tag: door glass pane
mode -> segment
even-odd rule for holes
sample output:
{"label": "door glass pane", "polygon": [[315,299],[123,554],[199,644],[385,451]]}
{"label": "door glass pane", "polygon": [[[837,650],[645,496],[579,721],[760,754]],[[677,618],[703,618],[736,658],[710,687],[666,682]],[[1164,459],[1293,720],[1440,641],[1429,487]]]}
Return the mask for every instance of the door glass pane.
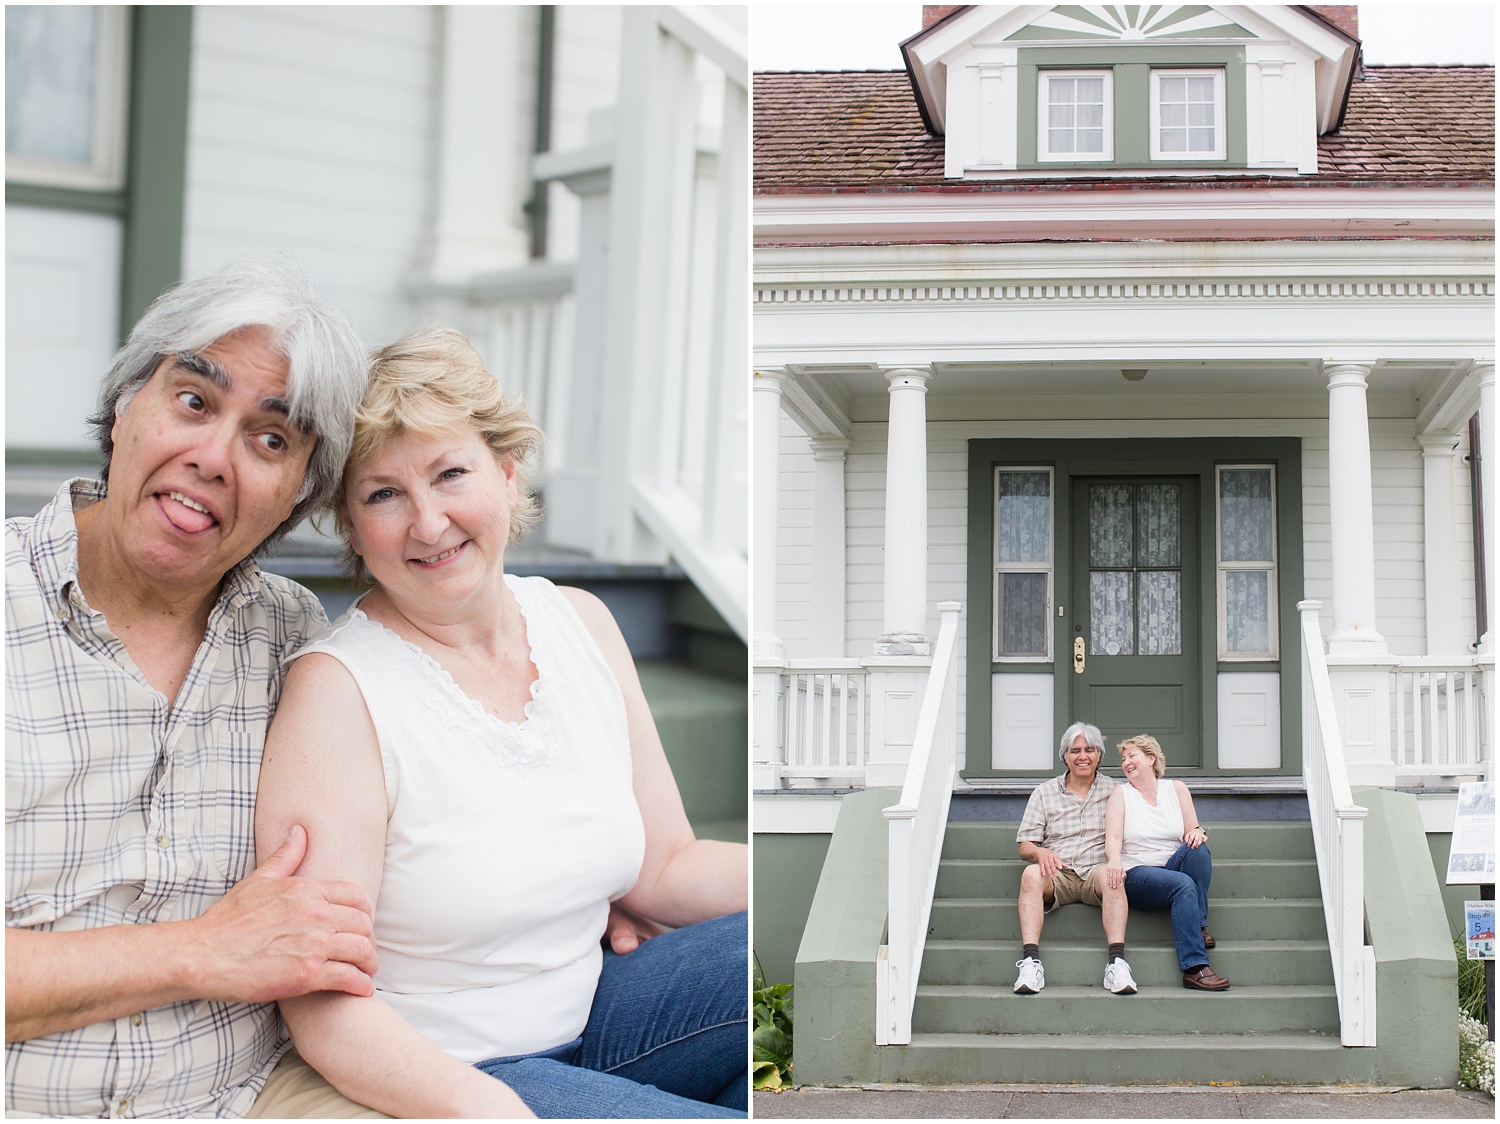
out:
{"label": "door glass pane", "polygon": [[1270,651],[1270,624],[1269,571],[1226,571],[1225,576],[1225,613],[1226,645],[1229,653],[1265,653]]}
{"label": "door glass pane", "polygon": [[1015,472],[1001,471],[997,473],[996,560],[1000,563],[1031,562],[1049,562],[1051,547],[1051,521],[1050,473],[1037,471]]}
{"label": "door glass pane", "polygon": [[1048,573],[1000,573],[997,593],[1000,628],[1000,655],[1008,656],[1029,655],[1046,656],[1049,615]]}
{"label": "door glass pane", "polygon": [[88,6],[7,6],[6,12],[6,153],[87,166],[94,160],[97,38],[99,34],[99,11]]}
{"label": "door glass pane", "polygon": [[1181,575],[1177,570],[1165,571],[1144,571],[1139,574],[1138,592],[1139,652],[1144,655],[1180,655],[1182,651]]}
{"label": "door glass pane", "polygon": [[1155,567],[1175,567],[1181,565],[1181,520],[1180,485],[1164,483],[1160,484],[1143,484],[1138,486],[1136,518],[1138,551],[1137,565]]}
{"label": "door glass pane", "polygon": [[1134,625],[1131,593],[1132,575],[1129,571],[1097,571],[1090,574],[1090,653],[1096,655],[1134,655]]}
{"label": "door glass pane", "polygon": [[1129,484],[1091,484],[1089,490],[1090,565],[1101,567],[1128,567],[1134,563],[1134,554],[1132,496],[1133,486]]}
{"label": "door glass pane", "polygon": [[1225,561],[1271,561],[1273,557],[1273,531],[1271,473],[1270,468],[1250,468],[1246,469],[1222,469],[1220,473],[1220,560]]}

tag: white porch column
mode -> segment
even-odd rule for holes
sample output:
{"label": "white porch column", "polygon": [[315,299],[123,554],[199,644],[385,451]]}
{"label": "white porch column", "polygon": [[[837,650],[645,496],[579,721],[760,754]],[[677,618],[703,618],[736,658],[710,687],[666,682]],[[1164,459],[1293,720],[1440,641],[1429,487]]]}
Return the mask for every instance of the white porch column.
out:
{"label": "white porch column", "polygon": [[1497,501],[1497,431],[1500,427],[1500,418],[1496,412],[1495,365],[1493,361],[1480,361],[1475,366],[1479,384],[1481,449],[1476,452],[1480,455],[1483,529],[1486,549],[1486,631],[1480,639],[1479,652],[1492,655],[1496,648],[1496,617],[1500,610],[1496,598],[1497,584],[1496,545],[1500,540],[1500,529],[1496,523]]}
{"label": "white porch column", "polygon": [[810,629],[814,652],[834,657],[844,656],[846,599],[845,580],[846,517],[845,504],[845,465],[849,441],[841,437],[813,437],[810,441],[814,462],[812,533]]}
{"label": "white porch column", "polygon": [[931,369],[902,368],[886,371],[890,393],[884,541],[884,606],[882,635],[875,645],[876,656],[930,656],[930,638],[925,634],[927,597],[927,475],[925,398]]}
{"label": "white porch column", "polygon": [[777,536],[779,501],[780,430],[782,387],[786,374],[784,369],[768,368],[755,370],[752,383],[751,449],[752,499],[752,597],[751,606],[753,677],[751,708],[752,787],[758,791],[782,787],[780,768],[787,761],[780,720],[785,648],[776,630]]}
{"label": "white porch column", "polygon": [[529,242],[524,206],[530,191],[529,173],[537,10],[523,6],[448,6],[443,8],[441,120],[434,223],[431,235],[429,274],[434,281],[462,283],[478,272],[514,267],[528,260]]}
{"label": "white porch column", "polygon": [[1424,477],[1423,497],[1424,511],[1424,579],[1426,614],[1427,654],[1435,656],[1466,655],[1463,623],[1460,617],[1458,549],[1455,531],[1453,475],[1456,439],[1449,433],[1420,434],[1417,440],[1422,449]]}
{"label": "white porch column", "polygon": [[1372,479],[1366,392],[1371,363],[1334,363],[1325,367],[1329,380],[1329,477],[1334,628],[1329,638],[1330,655],[1374,655],[1386,652],[1385,641],[1376,628],[1373,551],[1374,545]]}

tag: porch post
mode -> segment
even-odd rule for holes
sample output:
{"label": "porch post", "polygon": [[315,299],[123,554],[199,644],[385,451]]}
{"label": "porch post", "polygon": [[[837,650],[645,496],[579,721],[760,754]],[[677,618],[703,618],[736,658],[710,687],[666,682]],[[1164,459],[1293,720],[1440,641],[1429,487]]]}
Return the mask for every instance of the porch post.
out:
{"label": "porch post", "polygon": [[1371,363],[1334,363],[1327,366],[1329,393],[1329,462],[1330,514],[1334,627],[1329,639],[1331,655],[1375,655],[1385,653],[1387,644],[1376,628],[1373,555],[1374,543],[1372,480],[1366,392]]}
{"label": "porch post", "polygon": [[752,788],[762,790],[782,787],[780,768],[785,762],[785,747],[778,720],[786,652],[776,629],[777,532],[779,499],[780,432],[782,385],[787,373],[782,368],[764,368],[753,371],[751,446],[752,478],[752,653],[754,666],[752,696]]}
{"label": "porch post", "polygon": [[929,656],[932,648],[925,632],[927,617],[927,468],[925,400],[931,369],[900,368],[886,371],[890,393],[884,540],[884,598],[883,631],[874,648],[877,656]]}
{"label": "porch post", "polygon": [[1424,579],[1426,614],[1427,654],[1433,656],[1453,656],[1465,653],[1459,602],[1458,552],[1455,532],[1453,470],[1456,442],[1450,433],[1421,434],[1417,440],[1422,449],[1424,477],[1423,496],[1424,518]]}
{"label": "porch post", "polygon": [[1481,449],[1477,451],[1480,457],[1483,531],[1486,550],[1485,598],[1486,608],[1486,630],[1479,642],[1478,651],[1491,656],[1496,650],[1496,617],[1500,610],[1496,598],[1497,584],[1496,545],[1500,540],[1500,528],[1496,524],[1497,500],[1497,431],[1500,427],[1500,418],[1496,411],[1495,365],[1492,360],[1477,362],[1475,366],[1479,384]]}
{"label": "porch post", "polygon": [[836,657],[844,656],[845,634],[845,550],[846,546],[845,469],[849,440],[839,437],[815,437],[810,439],[814,464],[812,532],[810,631],[815,652]]}

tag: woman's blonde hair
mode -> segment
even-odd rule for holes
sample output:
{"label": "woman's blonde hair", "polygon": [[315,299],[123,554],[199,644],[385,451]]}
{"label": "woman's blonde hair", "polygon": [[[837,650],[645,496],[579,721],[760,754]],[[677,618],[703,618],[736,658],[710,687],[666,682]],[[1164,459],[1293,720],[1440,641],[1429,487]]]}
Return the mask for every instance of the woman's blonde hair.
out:
{"label": "woman's blonde hair", "polygon": [[1166,765],[1165,754],[1157,740],[1148,735],[1139,735],[1118,743],[1117,750],[1122,754],[1128,748],[1139,750],[1151,758],[1155,777],[1159,779],[1164,776]]}
{"label": "woman's blonde hair", "polygon": [[[540,508],[533,491],[528,459],[541,449],[544,438],[519,397],[506,396],[467,337],[452,328],[428,325],[415,330],[372,354],[369,384],[354,421],[354,436],[347,469],[364,465],[375,459],[390,440],[404,433],[437,436],[465,428],[473,430],[498,457],[513,462],[519,499],[510,512],[510,541],[516,542],[539,521]],[[369,579],[362,562],[351,548],[344,515],[338,510],[343,498],[342,488],[332,506],[345,544],[344,566],[354,578]]]}

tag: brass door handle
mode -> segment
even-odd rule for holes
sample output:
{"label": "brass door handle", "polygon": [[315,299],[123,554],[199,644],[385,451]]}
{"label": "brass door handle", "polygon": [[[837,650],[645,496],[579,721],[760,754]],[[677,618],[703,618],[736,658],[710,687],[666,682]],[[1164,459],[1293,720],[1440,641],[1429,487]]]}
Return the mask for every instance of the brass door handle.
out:
{"label": "brass door handle", "polygon": [[1076,674],[1083,674],[1085,667],[1085,642],[1083,636],[1077,636],[1074,641],[1073,648],[1073,669]]}

